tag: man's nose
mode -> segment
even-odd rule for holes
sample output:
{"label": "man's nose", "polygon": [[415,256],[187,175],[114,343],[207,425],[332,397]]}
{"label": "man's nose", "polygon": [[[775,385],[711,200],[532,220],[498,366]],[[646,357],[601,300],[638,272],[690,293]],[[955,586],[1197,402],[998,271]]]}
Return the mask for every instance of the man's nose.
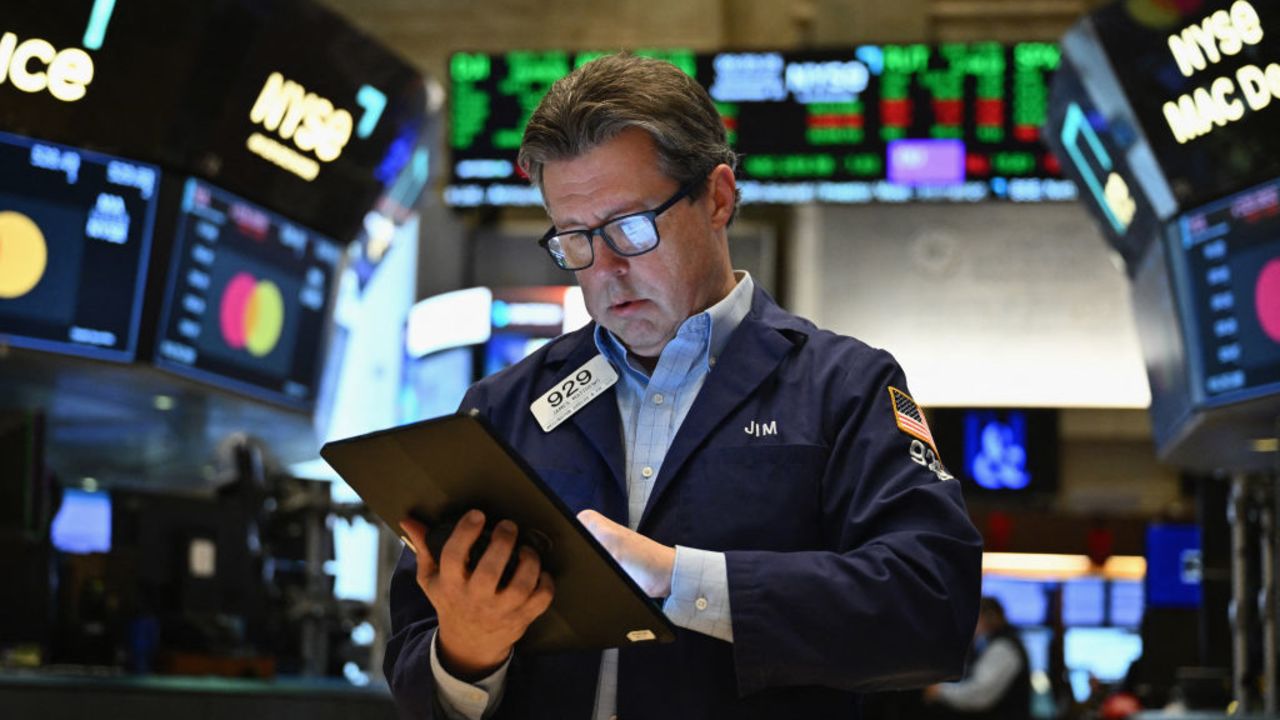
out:
{"label": "man's nose", "polygon": [[592,240],[596,243],[594,249],[594,265],[602,271],[614,274],[624,273],[629,266],[629,258],[618,254],[601,234]]}

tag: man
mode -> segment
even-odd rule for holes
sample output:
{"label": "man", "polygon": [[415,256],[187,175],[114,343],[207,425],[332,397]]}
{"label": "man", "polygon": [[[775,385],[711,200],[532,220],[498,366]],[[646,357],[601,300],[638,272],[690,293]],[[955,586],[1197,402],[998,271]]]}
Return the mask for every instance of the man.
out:
{"label": "man", "polygon": [[[468,575],[462,561],[484,524],[478,514],[453,533],[437,560],[424,551],[423,526],[404,523],[418,553],[404,552],[392,583],[393,632],[384,667],[398,705],[410,717],[681,718],[859,717],[856,691],[925,683],[958,675],[975,620],[981,541],[965,515],[959,488],[938,461],[923,418],[908,396],[902,372],[889,355],[790,315],[730,264],[726,230],[737,208],[734,162],[719,115],[704,89],[670,64],[628,56],[609,56],[585,65],[555,84],[529,120],[519,162],[542,192],[553,227],[541,242],[561,268],[575,272],[594,323],[549,343],[521,363],[474,385],[461,405],[484,414],[554,490],[681,630],[674,644],[525,657],[512,646],[550,601],[555,587],[532,553],[522,549],[515,577],[500,591],[497,581],[514,544],[515,527],[500,523],[478,567]],[[616,370],[618,381],[559,426],[544,430],[532,415],[549,391],[584,368],[602,363]]]}
{"label": "man", "polygon": [[1026,651],[1015,629],[1007,622],[1003,606],[994,597],[982,597],[974,641],[975,661],[963,681],[930,686],[925,692],[926,700],[952,711],[955,718],[988,718],[992,720],[1029,720],[1031,716],[1031,698],[1030,667]]}

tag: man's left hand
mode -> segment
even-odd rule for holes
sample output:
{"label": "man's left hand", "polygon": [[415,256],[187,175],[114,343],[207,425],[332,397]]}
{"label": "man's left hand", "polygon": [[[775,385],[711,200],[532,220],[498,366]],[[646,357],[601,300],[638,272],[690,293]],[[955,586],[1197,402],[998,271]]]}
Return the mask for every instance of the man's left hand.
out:
{"label": "man's left hand", "polygon": [[650,597],[661,598],[670,596],[672,577],[676,554],[675,548],[661,544],[609,519],[595,510],[584,510],[576,517]]}

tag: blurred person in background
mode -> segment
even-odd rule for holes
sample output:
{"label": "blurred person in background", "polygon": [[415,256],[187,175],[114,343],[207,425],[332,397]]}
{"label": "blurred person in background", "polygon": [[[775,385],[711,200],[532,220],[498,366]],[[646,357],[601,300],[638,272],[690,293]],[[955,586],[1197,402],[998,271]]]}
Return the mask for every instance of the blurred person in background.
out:
{"label": "blurred person in background", "polygon": [[986,720],[1031,720],[1031,689],[1029,657],[1015,629],[1007,621],[1003,607],[997,599],[984,595],[979,604],[979,613],[974,639],[974,658],[965,677],[958,682],[932,685],[925,690],[926,701],[945,711],[943,715],[961,718],[980,718]]}

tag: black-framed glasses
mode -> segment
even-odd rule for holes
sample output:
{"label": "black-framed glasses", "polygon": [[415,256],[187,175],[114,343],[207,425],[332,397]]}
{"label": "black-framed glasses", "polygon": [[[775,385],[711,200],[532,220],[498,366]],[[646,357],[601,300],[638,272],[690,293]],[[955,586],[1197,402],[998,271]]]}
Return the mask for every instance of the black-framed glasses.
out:
{"label": "black-framed glasses", "polygon": [[560,268],[570,271],[582,270],[591,266],[594,261],[593,237],[599,235],[615,254],[625,257],[633,257],[652,251],[658,246],[660,239],[656,218],[691,193],[699,182],[693,182],[682,187],[662,204],[653,209],[616,217],[595,228],[557,232],[553,225],[539,241],[539,245],[545,249]]}

